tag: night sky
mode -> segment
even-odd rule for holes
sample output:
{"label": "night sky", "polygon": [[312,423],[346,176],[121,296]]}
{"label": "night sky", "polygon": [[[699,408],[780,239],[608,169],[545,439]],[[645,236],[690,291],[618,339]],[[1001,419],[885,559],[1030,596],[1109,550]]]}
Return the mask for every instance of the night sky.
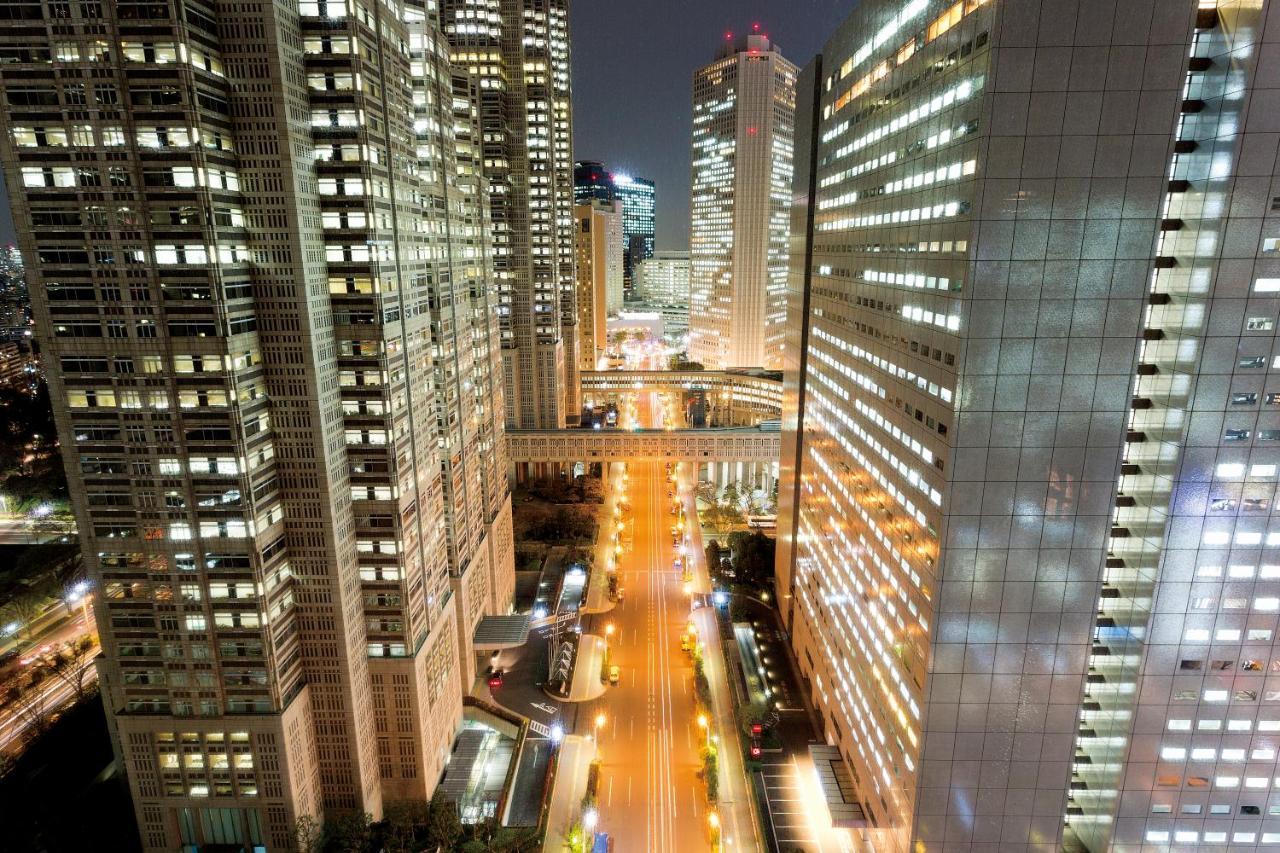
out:
{"label": "night sky", "polygon": [[[601,160],[610,168],[653,179],[657,186],[657,248],[686,249],[688,245],[691,121],[691,78],[694,69],[711,61],[726,31],[741,32],[758,22],[789,60],[803,67],[855,5],[858,0],[571,0],[575,158]],[[7,199],[0,184],[0,244],[14,242],[14,232]]]}
{"label": "night sky", "polygon": [[575,158],[602,161],[610,168],[656,181],[658,249],[688,249],[691,124],[691,82],[694,69],[710,62],[726,32],[742,33],[758,22],[788,60],[803,68],[856,5],[858,0],[571,0],[572,72]]}

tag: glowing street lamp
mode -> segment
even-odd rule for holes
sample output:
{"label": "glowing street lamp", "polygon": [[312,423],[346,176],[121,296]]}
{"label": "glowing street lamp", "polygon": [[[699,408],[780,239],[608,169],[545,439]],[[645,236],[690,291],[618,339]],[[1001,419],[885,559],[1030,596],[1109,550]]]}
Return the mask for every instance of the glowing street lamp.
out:
{"label": "glowing street lamp", "polygon": [[596,730],[603,728],[606,722],[606,717],[604,713],[600,711],[596,716],[594,720],[594,725]]}
{"label": "glowing street lamp", "polygon": [[704,731],[708,729],[709,721],[705,714],[699,714],[697,718],[697,722],[699,727],[704,730]]}
{"label": "glowing street lamp", "polygon": [[615,631],[615,627],[613,623],[607,623],[605,629],[606,637],[611,637]]}
{"label": "glowing street lamp", "polygon": [[583,823],[584,829],[588,832],[592,832],[596,826],[598,821],[598,814],[594,807],[585,811],[583,815]]}

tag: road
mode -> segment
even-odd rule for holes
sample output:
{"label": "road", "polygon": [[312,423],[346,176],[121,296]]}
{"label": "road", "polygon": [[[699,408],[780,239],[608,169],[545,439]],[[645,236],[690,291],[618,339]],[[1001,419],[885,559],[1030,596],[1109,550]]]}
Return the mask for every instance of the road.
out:
{"label": "road", "polygon": [[[36,689],[17,702],[9,702],[7,697],[0,697],[5,704],[0,707],[0,752],[20,748],[23,738],[40,719],[62,710],[74,700],[74,688],[61,677],[49,675]],[[20,666],[30,667],[34,657],[58,650],[87,634],[96,637],[96,627],[91,606],[86,603],[69,614],[60,602],[36,620],[42,626],[30,648],[25,648],[21,658],[0,670],[5,680]],[[86,691],[95,683],[97,672],[93,662],[100,650],[96,642],[82,659],[84,667],[83,683]]]}
{"label": "road", "polygon": [[[689,658],[680,648],[680,640],[690,612],[679,574],[672,566],[676,552],[671,533],[674,522],[664,466],[659,463],[634,463],[629,466],[627,488],[634,528],[632,546],[619,556],[619,582],[626,592],[622,603],[608,614],[592,617],[592,633],[603,633],[602,623],[613,622],[612,661],[621,668],[620,684],[582,710],[581,725],[594,728],[598,718],[605,720],[599,732],[601,771],[598,801],[599,829],[613,836],[617,851],[654,851],[658,853],[709,849],[708,818],[703,783],[699,780],[701,732],[694,717],[693,669]],[[639,424],[660,427],[657,394],[642,394],[634,413]]]}

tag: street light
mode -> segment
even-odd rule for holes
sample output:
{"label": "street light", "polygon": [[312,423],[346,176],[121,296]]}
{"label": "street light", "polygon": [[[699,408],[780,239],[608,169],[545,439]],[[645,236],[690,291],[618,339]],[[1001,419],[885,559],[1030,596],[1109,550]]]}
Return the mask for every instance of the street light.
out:
{"label": "street light", "polygon": [[700,728],[704,730],[708,729],[709,722],[707,716],[704,714],[699,714],[697,718],[697,722]]}
{"label": "street light", "polygon": [[553,744],[559,744],[563,741],[564,735],[564,731],[562,725],[558,723],[554,723],[550,729],[550,739]]}
{"label": "street light", "polygon": [[606,722],[606,718],[605,713],[601,712],[596,715],[594,721],[594,725],[597,730],[604,727]]}
{"label": "street light", "polygon": [[720,825],[720,820],[717,812],[712,811],[708,813],[708,821],[712,829],[718,829]]}
{"label": "street light", "polygon": [[593,808],[588,808],[583,815],[583,823],[584,829],[588,832],[592,832],[597,824],[598,820],[598,812]]}
{"label": "street light", "polygon": [[614,624],[610,622],[611,623],[606,624],[605,629],[606,637],[610,637],[614,634],[615,630]]}

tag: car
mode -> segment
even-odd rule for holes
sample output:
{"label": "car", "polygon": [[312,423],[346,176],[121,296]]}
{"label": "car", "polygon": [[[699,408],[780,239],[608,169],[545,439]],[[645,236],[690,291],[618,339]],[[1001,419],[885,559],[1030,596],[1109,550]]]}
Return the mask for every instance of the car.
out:
{"label": "car", "polygon": [[501,687],[504,680],[504,669],[497,669],[490,673],[488,680],[488,684],[491,689],[494,688]]}
{"label": "car", "polygon": [[620,680],[620,667],[617,665],[611,665],[609,668],[609,683],[612,685],[617,685]]}
{"label": "car", "polygon": [[762,754],[762,744],[760,738],[752,736],[750,744],[750,750],[749,750],[751,758],[760,758]]}
{"label": "car", "polygon": [[683,565],[683,561],[681,557],[677,556],[673,562],[673,567],[676,569],[680,569]]}

